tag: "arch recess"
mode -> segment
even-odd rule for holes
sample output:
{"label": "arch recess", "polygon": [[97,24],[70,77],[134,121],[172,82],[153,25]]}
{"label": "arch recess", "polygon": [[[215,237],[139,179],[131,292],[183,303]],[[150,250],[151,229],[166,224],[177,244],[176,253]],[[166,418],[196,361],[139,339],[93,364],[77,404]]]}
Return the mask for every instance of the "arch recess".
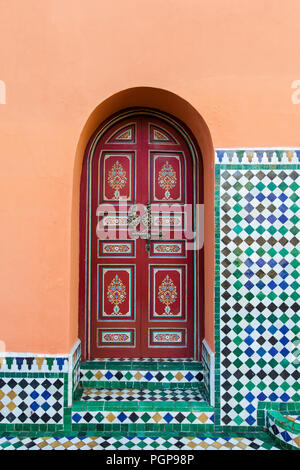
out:
{"label": "arch recess", "polygon": [[214,351],[214,151],[211,136],[207,125],[202,117],[196,109],[182,98],[166,90],[147,87],[139,87],[124,90],[113,95],[105,100],[92,111],[83,128],[78,143],[75,157],[73,187],[72,213],[71,276],[71,318],[73,329],[78,331],[78,297],[79,275],[79,229],[80,182],[83,159],[85,150],[92,135],[99,126],[103,122],[113,115],[127,108],[140,107],[153,108],[172,115],[185,124],[195,138],[202,154],[203,164],[204,190],[204,268],[205,276],[204,291],[205,295],[204,316],[205,340]]}

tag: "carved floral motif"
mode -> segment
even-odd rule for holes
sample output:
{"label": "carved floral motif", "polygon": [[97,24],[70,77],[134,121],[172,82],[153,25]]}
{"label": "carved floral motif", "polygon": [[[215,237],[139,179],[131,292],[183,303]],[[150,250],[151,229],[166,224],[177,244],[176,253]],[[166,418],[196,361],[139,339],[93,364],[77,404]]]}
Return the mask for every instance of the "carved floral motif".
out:
{"label": "carved floral motif", "polygon": [[171,164],[167,161],[166,162],[161,169],[159,173],[158,180],[158,184],[159,184],[161,188],[165,190],[165,195],[166,199],[169,199],[171,195],[170,190],[176,186],[177,179],[175,170],[173,168]]}
{"label": "carved floral motif", "polygon": [[108,182],[111,187],[115,190],[114,194],[114,198],[119,199],[120,195],[120,189],[121,189],[126,185],[127,179],[126,172],[123,167],[122,164],[118,161],[117,160],[109,171],[108,176]]}
{"label": "carved floral motif", "polygon": [[158,243],[155,247],[155,252],[158,253],[178,253],[181,251],[181,247],[180,245],[170,244],[162,244],[158,245]]}
{"label": "carved floral motif", "polygon": [[168,274],[164,279],[159,287],[158,294],[158,298],[165,306],[165,312],[168,316],[169,315],[173,314],[171,312],[170,305],[176,301],[177,296],[177,292],[176,287],[171,279]]}
{"label": "carved floral motif", "polygon": [[125,301],[126,297],[126,290],[125,286],[117,274],[116,274],[114,278],[110,283],[107,290],[107,297],[109,302],[115,306],[113,310],[114,314],[119,315],[121,315],[119,305]]}
{"label": "carved floral motif", "polygon": [[129,341],[130,340],[130,336],[128,334],[122,333],[107,333],[103,335],[103,342],[121,343],[125,343]]}
{"label": "carved floral motif", "polygon": [[181,335],[177,333],[158,333],[154,335],[154,342],[162,343],[177,343],[182,341]]}
{"label": "carved floral motif", "polygon": [[108,245],[104,245],[103,250],[104,251],[107,253],[127,253],[131,251],[131,249],[130,245],[126,244],[119,244],[121,245],[113,244],[106,244]]}

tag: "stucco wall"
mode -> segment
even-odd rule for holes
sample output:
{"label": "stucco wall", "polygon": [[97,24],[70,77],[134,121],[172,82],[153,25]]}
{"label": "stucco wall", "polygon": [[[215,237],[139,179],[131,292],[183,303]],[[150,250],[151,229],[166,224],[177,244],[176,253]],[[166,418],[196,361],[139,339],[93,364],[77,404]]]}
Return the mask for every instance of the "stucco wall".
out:
{"label": "stucco wall", "polygon": [[201,115],[208,127],[214,147],[300,147],[300,106],[292,103],[292,82],[299,78],[299,28],[300,4],[298,0],[187,0],[156,0],[148,1],[134,0],[106,2],[102,0],[26,0],[0,0],[0,32],[0,79],[6,84],[6,104],[0,104],[1,206],[1,273],[0,292],[1,340],[5,341],[7,350],[52,353],[68,353],[77,338],[77,291],[76,224],[73,216],[77,210],[76,188],[79,164],[78,141],[89,117],[97,106],[116,93],[134,87],[152,87],[167,90],[184,99]]}

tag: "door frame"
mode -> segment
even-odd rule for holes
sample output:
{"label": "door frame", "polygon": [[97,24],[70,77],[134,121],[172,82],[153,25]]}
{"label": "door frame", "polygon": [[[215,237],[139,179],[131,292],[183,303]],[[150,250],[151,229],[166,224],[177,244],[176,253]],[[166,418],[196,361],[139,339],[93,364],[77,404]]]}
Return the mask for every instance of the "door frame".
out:
{"label": "door frame", "polygon": [[[90,351],[90,338],[91,330],[90,326],[91,304],[90,262],[91,258],[91,224],[89,223],[91,215],[91,194],[92,190],[90,172],[95,149],[102,136],[109,128],[125,118],[141,115],[145,115],[155,117],[175,128],[182,136],[189,148],[193,166],[193,207],[195,224],[204,223],[203,211],[197,211],[198,205],[203,205],[203,163],[200,149],[196,140],[186,125],[170,114],[155,109],[142,107],[136,107],[123,110],[113,115],[100,125],[91,137],[86,148],[83,161],[80,185],[80,221],[79,225],[80,235],[79,264],[79,337],[81,341],[82,361],[91,360]],[[194,250],[194,294],[195,298],[194,307],[194,360],[201,360],[201,344],[205,336],[204,327],[204,244],[201,250]]]}

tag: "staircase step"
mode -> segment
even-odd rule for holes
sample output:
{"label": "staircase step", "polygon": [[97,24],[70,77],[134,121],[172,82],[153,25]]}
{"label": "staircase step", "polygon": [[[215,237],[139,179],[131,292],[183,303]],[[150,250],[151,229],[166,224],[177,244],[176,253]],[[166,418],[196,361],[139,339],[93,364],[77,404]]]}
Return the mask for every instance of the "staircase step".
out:
{"label": "staircase step", "polygon": [[214,430],[214,408],[207,403],[203,395],[203,367],[201,362],[190,359],[157,359],[149,358],[117,359],[101,358],[88,361],[81,364],[81,382],[76,392],[71,412],[72,424],[72,431],[97,432],[145,433],[186,432],[192,433],[203,432],[209,432]]}
{"label": "staircase step", "polygon": [[83,390],[80,400],[85,401],[98,401],[102,400],[109,401],[137,401],[135,400],[144,401],[188,401],[193,400],[199,402],[205,402],[205,400],[201,394],[200,390],[186,390],[170,389],[165,391],[157,390],[147,390],[125,389],[121,390],[117,388],[113,389],[99,388],[88,388]]}
{"label": "staircase step", "polygon": [[80,400],[76,402],[77,409],[86,410],[92,409],[111,410],[148,410],[157,410],[161,409],[168,410],[204,410],[208,405],[199,388],[186,390],[177,389],[161,390],[160,389],[152,390],[126,389],[89,388],[83,390]]}
{"label": "staircase step", "polygon": [[83,369],[96,368],[128,370],[131,369],[142,368],[148,370],[202,370],[202,363],[191,358],[178,358],[174,359],[166,358],[99,358],[80,363]]}
{"label": "staircase step", "polygon": [[110,387],[121,386],[125,388],[166,388],[171,387],[185,388],[198,387],[203,381],[203,367],[201,362],[190,359],[146,359],[98,359],[81,363],[81,380],[83,388],[100,387]]}
{"label": "staircase step", "polygon": [[87,431],[96,425],[97,430],[109,431],[110,425],[114,431],[128,431],[133,430],[146,432],[156,430],[160,432],[187,430],[198,432],[204,425],[206,430],[213,430],[214,420],[214,409],[205,401],[200,388],[191,390],[180,390],[176,389],[164,390],[157,389],[153,390],[93,388],[82,389],[81,397],[72,404],[72,429],[76,430],[77,426],[84,425]]}

